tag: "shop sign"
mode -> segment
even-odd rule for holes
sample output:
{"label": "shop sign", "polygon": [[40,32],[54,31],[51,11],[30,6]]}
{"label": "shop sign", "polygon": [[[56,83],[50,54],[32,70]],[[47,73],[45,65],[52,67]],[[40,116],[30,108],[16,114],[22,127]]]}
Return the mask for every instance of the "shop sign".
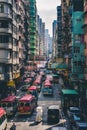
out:
{"label": "shop sign", "polygon": [[13,80],[9,80],[11,81],[8,81],[7,86],[15,87],[15,82]]}

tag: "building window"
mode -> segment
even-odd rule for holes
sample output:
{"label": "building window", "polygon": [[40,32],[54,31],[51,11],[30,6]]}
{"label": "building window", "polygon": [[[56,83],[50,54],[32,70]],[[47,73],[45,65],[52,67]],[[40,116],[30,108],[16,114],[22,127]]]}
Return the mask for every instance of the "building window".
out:
{"label": "building window", "polygon": [[74,53],[80,53],[80,48],[78,47],[74,47]]}
{"label": "building window", "polygon": [[3,43],[8,43],[9,41],[9,36],[5,35],[0,35],[0,44]]}
{"label": "building window", "polygon": [[16,22],[17,20],[17,16],[15,12],[13,12],[13,18]]}
{"label": "building window", "polygon": [[1,3],[0,6],[0,13],[4,13],[4,4]]}
{"label": "building window", "polygon": [[5,20],[1,20],[0,23],[0,28],[8,28],[9,24],[9,22]]}

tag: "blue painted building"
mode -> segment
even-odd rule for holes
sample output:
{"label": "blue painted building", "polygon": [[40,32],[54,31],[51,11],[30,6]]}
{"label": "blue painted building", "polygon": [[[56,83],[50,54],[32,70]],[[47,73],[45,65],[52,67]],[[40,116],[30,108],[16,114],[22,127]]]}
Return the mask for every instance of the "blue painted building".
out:
{"label": "blue painted building", "polygon": [[[72,25],[72,55],[71,62],[72,64],[71,69],[71,73],[74,74],[78,74],[79,79],[80,78],[83,78],[84,62],[84,45],[83,38],[84,32],[82,27],[83,23],[83,4],[82,0],[77,1],[79,0],[74,1],[76,0],[74,0],[72,6],[73,7],[72,14],[72,19],[71,17]],[[80,1],[80,5],[81,4],[79,8],[78,9],[78,4]]]}

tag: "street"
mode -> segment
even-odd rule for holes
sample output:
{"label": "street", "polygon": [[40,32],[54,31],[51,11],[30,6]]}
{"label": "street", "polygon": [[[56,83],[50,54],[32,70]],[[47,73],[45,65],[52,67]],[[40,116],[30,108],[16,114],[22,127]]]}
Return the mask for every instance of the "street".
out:
{"label": "street", "polygon": [[[87,130],[87,0],[0,0],[0,130],[63,130]],[[53,123],[56,125],[51,125]]]}
{"label": "street", "polygon": [[[9,130],[12,124],[12,122],[15,122],[17,130],[48,130],[48,129],[50,130],[52,126],[53,125],[47,125],[47,107],[51,105],[59,105],[59,106],[61,105],[60,96],[59,94],[58,96],[58,91],[60,90],[60,86],[61,85],[58,84],[54,85],[54,96],[52,97],[45,97],[41,94],[43,93],[41,91],[38,98],[38,106],[42,106],[43,108],[43,117],[42,122],[37,125],[35,125],[36,111],[33,112],[32,116],[28,117],[30,116],[27,117],[27,116],[18,117],[17,114],[17,112],[15,116],[8,120],[8,125],[7,130]],[[62,121],[64,120],[59,120],[61,121],[59,123]]]}

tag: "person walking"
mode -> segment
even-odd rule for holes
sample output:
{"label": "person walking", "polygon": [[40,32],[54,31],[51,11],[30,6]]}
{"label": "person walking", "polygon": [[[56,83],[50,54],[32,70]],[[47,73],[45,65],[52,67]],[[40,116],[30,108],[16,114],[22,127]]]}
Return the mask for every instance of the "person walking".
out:
{"label": "person walking", "polygon": [[10,129],[11,130],[16,130],[16,126],[15,123],[13,123]]}

